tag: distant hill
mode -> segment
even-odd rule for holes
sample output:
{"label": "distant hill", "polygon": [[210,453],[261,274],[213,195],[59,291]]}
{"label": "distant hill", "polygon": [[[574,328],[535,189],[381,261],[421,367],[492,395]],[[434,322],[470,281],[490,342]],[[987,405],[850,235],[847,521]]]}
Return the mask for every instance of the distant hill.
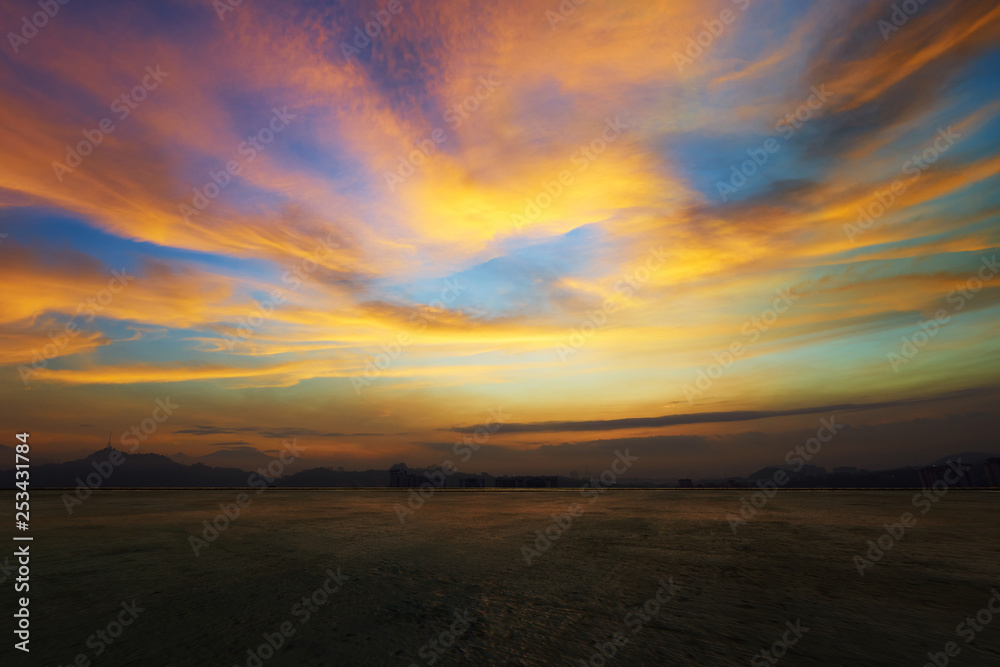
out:
{"label": "distant hill", "polygon": [[[73,461],[62,463],[30,463],[30,487],[73,487],[87,485],[98,488],[159,487],[244,487],[258,485],[262,478],[255,472],[233,466],[208,466],[203,461],[229,460],[223,456],[193,458],[180,455],[174,456],[195,463],[183,463],[166,456],[149,453],[131,454],[107,448]],[[731,485],[753,487],[758,482],[774,478],[775,472],[784,471],[792,480],[785,486],[804,488],[827,487],[853,488],[902,487],[920,487],[919,467],[905,467],[891,470],[871,471],[842,466],[829,473],[820,466],[806,465],[796,474],[787,466],[771,466],[760,469],[746,478],[699,480],[697,486],[722,487]],[[276,486],[289,488],[302,487],[387,487],[391,477],[388,470],[342,471],[322,466],[291,473],[286,469],[282,477],[270,483]],[[970,452],[941,458],[935,463],[942,465],[959,460],[971,467],[970,474],[976,485],[989,486],[983,462],[993,454]],[[0,488],[15,488],[14,449],[0,444],[0,453],[13,467],[0,471]],[[467,479],[481,480],[486,487],[494,486],[495,478],[490,475],[456,473],[446,477],[445,487],[461,487]],[[569,488],[579,486],[582,481],[558,477],[558,487]],[[248,458],[243,462],[260,461],[263,469],[272,459],[260,453],[261,458]],[[425,470],[409,469],[410,473],[423,477]],[[111,463],[111,458],[122,461],[117,467]],[[623,479],[621,487],[633,486]]]}
{"label": "distant hill", "polygon": [[192,465],[198,462],[198,458],[190,456],[182,452],[178,452],[169,456],[169,458],[179,463],[186,465]]}
{"label": "distant hill", "polygon": [[[818,487],[851,488],[908,487],[920,487],[921,483],[919,471],[921,467],[908,466],[895,469],[876,471],[860,470],[849,467],[838,467],[831,473],[818,466],[805,465],[801,471],[794,473],[789,466],[770,466],[754,472],[744,480],[735,480],[747,486],[755,485],[759,481],[773,478],[775,472],[782,470],[788,474],[791,480],[786,486],[803,488]],[[980,486],[989,486],[989,481],[984,464],[985,460],[999,455],[981,452],[966,452],[941,458],[928,465],[946,465],[950,462],[960,461],[964,465],[971,466],[969,473],[974,483]],[[702,485],[725,485],[726,480],[701,480]]]}
{"label": "distant hill", "polygon": [[966,452],[958,454],[935,460],[931,465],[946,465],[950,461],[954,461],[961,459],[962,463],[976,465],[984,463],[989,458],[996,457],[1000,457],[1000,455],[982,452]]}
{"label": "distant hill", "polygon": [[[247,486],[250,473],[234,468],[214,468],[199,463],[185,466],[159,454],[130,454],[118,451],[123,461],[116,467],[110,461],[113,450],[104,449],[76,461],[35,465],[30,467],[30,483],[32,487],[76,487],[82,485],[104,488],[139,487]],[[0,471],[0,479],[4,488],[14,488],[14,469]]]}
{"label": "distant hill", "polygon": [[773,478],[775,472],[779,470],[783,470],[793,479],[823,476],[827,474],[826,468],[809,464],[804,464],[800,470],[796,472],[789,466],[771,466],[763,468],[749,475],[748,479],[752,480]]}
{"label": "distant hill", "polygon": [[[238,447],[217,450],[206,455],[198,457],[192,457],[179,452],[170,456],[172,460],[185,465],[192,465],[199,463],[212,467],[230,467],[252,472],[266,467],[278,456],[272,456],[260,451],[253,447]],[[294,472],[303,470],[315,465],[301,458],[296,458],[291,464],[283,465],[285,477]]]}

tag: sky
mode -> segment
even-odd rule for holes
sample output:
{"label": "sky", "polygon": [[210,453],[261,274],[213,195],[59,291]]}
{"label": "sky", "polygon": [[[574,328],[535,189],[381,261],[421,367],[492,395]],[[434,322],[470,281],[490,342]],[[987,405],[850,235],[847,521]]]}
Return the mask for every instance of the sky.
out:
{"label": "sky", "polygon": [[777,463],[829,422],[843,424],[811,463],[875,468],[918,464],[961,451],[997,451],[1000,308],[1000,6],[991,1],[891,2],[524,0],[497,3],[415,0],[290,1],[70,2],[45,15],[36,2],[1,0],[0,13],[0,434],[30,433],[35,450],[58,460],[105,446],[139,442],[136,451],[199,456],[224,449],[273,452],[293,437],[310,461],[352,469],[451,462],[463,472],[566,474],[609,467],[619,449],[639,458],[630,471],[639,477],[725,476]]}

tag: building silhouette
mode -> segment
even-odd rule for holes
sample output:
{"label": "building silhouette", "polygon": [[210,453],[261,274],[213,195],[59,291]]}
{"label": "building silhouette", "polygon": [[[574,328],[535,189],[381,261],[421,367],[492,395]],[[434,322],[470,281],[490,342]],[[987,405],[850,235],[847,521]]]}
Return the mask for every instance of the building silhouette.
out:
{"label": "building silhouette", "polygon": [[554,488],[558,487],[558,476],[501,476],[495,478],[495,485],[499,488]]}
{"label": "building silhouette", "polygon": [[423,476],[410,473],[406,465],[402,463],[392,466],[389,471],[390,477],[390,487],[399,488],[409,488],[420,487],[423,482],[427,481]]}

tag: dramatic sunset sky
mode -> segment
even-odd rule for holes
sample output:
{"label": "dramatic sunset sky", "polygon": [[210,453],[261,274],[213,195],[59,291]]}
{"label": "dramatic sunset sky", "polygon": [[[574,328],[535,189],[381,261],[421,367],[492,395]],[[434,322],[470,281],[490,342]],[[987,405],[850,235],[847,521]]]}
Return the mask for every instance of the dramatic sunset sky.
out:
{"label": "dramatic sunset sky", "polygon": [[[559,473],[605,468],[620,447],[640,456],[636,476],[738,475],[777,462],[832,415],[848,426],[813,463],[875,467],[922,463],[953,452],[998,450],[1000,354],[1000,150],[1000,6],[994,1],[931,0],[893,18],[892,2],[721,0],[452,1],[380,0],[269,2],[69,2],[34,30],[37,2],[1,0],[0,62],[0,443],[28,430],[38,453],[58,459],[98,448],[154,415],[157,398],[177,405],[138,451],[199,456],[222,449],[279,450],[283,438],[296,437],[308,459],[349,469],[456,462],[462,471]],[[506,422],[467,463],[451,455],[453,442],[499,413]]]}

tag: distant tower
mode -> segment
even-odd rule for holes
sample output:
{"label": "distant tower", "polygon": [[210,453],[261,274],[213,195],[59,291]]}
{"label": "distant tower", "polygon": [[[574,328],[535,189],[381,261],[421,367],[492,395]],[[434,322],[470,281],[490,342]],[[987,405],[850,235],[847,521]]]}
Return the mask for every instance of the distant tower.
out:
{"label": "distant tower", "polygon": [[108,441],[106,447],[108,450],[112,449],[111,443],[112,431],[109,431],[109,436]]}

